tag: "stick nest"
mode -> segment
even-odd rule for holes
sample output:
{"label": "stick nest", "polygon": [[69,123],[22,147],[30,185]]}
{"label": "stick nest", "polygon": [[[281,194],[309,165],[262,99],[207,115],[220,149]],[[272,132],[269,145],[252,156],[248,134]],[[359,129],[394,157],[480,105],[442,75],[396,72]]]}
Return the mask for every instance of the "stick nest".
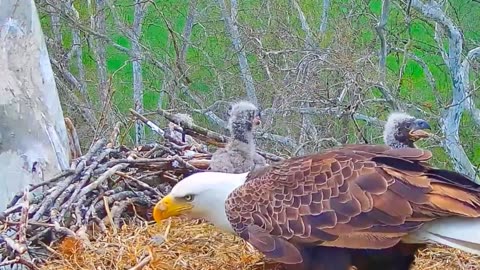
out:
{"label": "stick nest", "polygon": [[[162,142],[131,148],[118,145],[119,125],[114,131],[109,140],[101,139],[95,142],[86,154],[75,158],[70,169],[51,179],[28,187],[17,195],[0,215],[0,251],[4,259],[0,265],[22,265],[29,269],[95,269],[99,270],[122,269],[138,270],[143,269],[239,269],[243,270],[282,269],[278,264],[268,262],[250,245],[238,237],[220,232],[206,222],[174,218],[157,225],[153,224],[151,216],[153,205],[179,181],[188,175],[208,168],[211,155],[205,144],[223,146],[227,140],[224,136],[197,126],[165,111],[158,112],[170,122],[167,128],[160,128],[144,116],[132,111],[133,115],[161,136]],[[418,252],[415,270],[438,269],[480,269],[480,258],[454,249],[433,246]],[[259,151],[267,160],[276,161],[283,159],[275,155]]]}

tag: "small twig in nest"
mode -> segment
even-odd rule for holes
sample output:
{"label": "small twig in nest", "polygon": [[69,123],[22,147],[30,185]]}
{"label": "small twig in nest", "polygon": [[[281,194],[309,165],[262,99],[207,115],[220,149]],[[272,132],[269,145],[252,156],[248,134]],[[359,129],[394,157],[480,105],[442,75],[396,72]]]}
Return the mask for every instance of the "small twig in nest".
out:
{"label": "small twig in nest", "polygon": [[151,254],[148,255],[148,256],[143,259],[135,266],[129,269],[130,270],[140,270],[144,268],[145,266],[149,264],[149,262],[153,259],[153,255]]}
{"label": "small twig in nest", "polygon": [[29,191],[31,192],[38,188],[42,186],[48,185],[58,180],[71,175],[76,171],[73,170],[69,170],[62,172],[56,176],[50,179],[37,184],[32,184],[30,187]]}
{"label": "small twig in nest", "polygon": [[144,189],[148,190],[154,193],[154,194],[161,195],[158,191],[147,184],[143,182],[138,179],[126,174],[122,172],[118,172],[118,170],[115,174],[127,179],[128,179],[135,182],[136,184]]}
{"label": "small twig in nest", "polygon": [[109,141],[106,146],[108,148],[112,148],[117,147],[118,143],[118,139],[120,132],[120,128],[122,123],[121,122],[117,122],[113,130],[109,139]]}
{"label": "small twig in nest", "polygon": [[7,260],[0,263],[0,266],[9,266],[17,264],[20,264],[26,266],[28,269],[33,270],[38,270],[40,269],[31,262],[19,256],[18,255],[15,259],[11,260]]}
{"label": "small twig in nest", "polygon": [[32,219],[35,221],[40,221],[40,220],[45,213],[49,208],[56,200],[75,179],[77,175],[79,175],[82,170],[83,170],[85,166],[85,162],[80,162],[82,163],[79,163],[76,169],[74,174],[68,177],[57,185],[55,190],[51,194],[46,197],[42,203],[41,207],[38,210],[34,215]]}
{"label": "small twig in nest", "polygon": [[129,165],[128,164],[122,163],[114,166],[109,169],[96,180],[85,187],[82,190],[79,195],[79,197],[85,196],[88,193],[93,191],[94,190],[101,184],[109,178],[116,172],[125,168]]}
{"label": "small twig in nest", "polygon": [[21,244],[9,237],[5,236],[3,236],[3,239],[7,245],[19,254],[23,254],[28,250],[26,246]]}
{"label": "small twig in nest", "polygon": [[[22,246],[23,246],[25,251],[23,252],[26,252],[27,248],[27,229],[28,223],[29,203],[28,197],[29,193],[28,188],[26,188],[24,192],[23,199],[22,204],[21,202],[22,207],[20,221],[18,227],[18,243]],[[20,253],[21,256],[24,253]]]}

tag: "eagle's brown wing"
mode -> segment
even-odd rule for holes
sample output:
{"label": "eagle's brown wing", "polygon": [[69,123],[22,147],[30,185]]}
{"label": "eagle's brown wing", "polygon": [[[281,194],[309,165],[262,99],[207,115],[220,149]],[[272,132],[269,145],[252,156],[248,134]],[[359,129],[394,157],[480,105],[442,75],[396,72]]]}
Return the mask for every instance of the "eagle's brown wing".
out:
{"label": "eagle's brown wing", "polygon": [[450,216],[480,217],[480,189],[461,174],[429,167],[426,163],[431,157],[431,152],[425,150],[412,148],[396,149],[381,145],[348,145],[341,148],[329,150],[319,154],[289,159],[275,165],[252,172],[245,184],[235,190],[226,201],[227,216],[236,232],[268,257],[284,263],[297,263],[302,260],[297,248],[303,245],[317,245],[356,248],[364,248],[377,249],[390,247],[398,243],[403,236],[418,228],[425,222],[439,217]]}

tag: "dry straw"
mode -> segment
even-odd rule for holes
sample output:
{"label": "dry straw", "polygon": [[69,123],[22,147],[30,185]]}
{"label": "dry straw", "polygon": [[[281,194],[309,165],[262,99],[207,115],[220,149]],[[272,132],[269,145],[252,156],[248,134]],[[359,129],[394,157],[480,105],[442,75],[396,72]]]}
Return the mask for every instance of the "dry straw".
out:
{"label": "dry straw", "polygon": [[[241,239],[232,235],[218,231],[212,226],[203,222],[175,218],[165,221],[159,225],[136,222],[122,227],[116,234],[110,228],[107,235],[92,233],[92,239],[98,238],[89,244],[84,244],[81,249],[72,240],[67,238],[59,245],[54,247],[58,255],[47,263],[42,269],[49,270],[79,270],[87,269],[106,270],[143,269],[148,270],[171,269],[194,270],[192,269],[216,270],[223,269],[227,270],[232,269],[244,270],[281,269],[277,264],[263,262],[261,255]],[[480,257],[469,254],[453,249],[442,247],[432,246],[418,252],[414,270],[467,270],[480,269]]]}

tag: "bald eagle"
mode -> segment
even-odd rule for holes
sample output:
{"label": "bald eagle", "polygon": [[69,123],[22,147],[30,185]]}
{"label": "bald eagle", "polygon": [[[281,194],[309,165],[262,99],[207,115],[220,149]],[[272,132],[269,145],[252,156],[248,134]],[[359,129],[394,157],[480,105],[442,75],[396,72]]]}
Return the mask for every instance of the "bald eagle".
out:
{"label": "bald eagle", "polygon": [[348,145],[315,154],[287,159],[279,163],[243,174],[234,174],[215,172],[201,172],[186,178],[173,187],[170,193],[156,204],[152,212],[156,223],[169,217],[184,214],[193,218],[204,218],[223,230],[239,235],[267,257],[283,264],[288,269],[348,269],[350,262],[347,253],[342,253],[342,249],[387,249],[401,242],[410,243],[439,243],[480,255],[480,187],[465,176],[456,172],[434,168],[426,163],[433,155],[427,150],[411,148],[394,149],[385,145]]}
{"label": "bald eagle", "polygon": [[230,109],[230,116],[228,124],[228,128],[230,132],[231,137],[225,148],[218,149],[212,156],[210,163],[210,171],[232,173],[244,173],[258,167],[265,166],[266,162],[264,158],[256,152],[253,130],[261,123],[259,110],[255,105],[247,101],[241,101],[234,104]]}
{"label": "bald eagle", "polygon": [[[364,249],[360,250],[356,249],[346,250],[351,258],[353,264],[359,270],[408,270],[414,263],[416,251],[420,248],[425,247],[425,244],[411,244],[400,243],[390,248],[379,250]],[[426,130],[432,129],[426,120],[416,118],[406,113],[400,112],[394,112],[389,115],[384,128],[383,135],[384,143],[393,148],[416,148],[415,142],[423,138],[431,136]]]}

